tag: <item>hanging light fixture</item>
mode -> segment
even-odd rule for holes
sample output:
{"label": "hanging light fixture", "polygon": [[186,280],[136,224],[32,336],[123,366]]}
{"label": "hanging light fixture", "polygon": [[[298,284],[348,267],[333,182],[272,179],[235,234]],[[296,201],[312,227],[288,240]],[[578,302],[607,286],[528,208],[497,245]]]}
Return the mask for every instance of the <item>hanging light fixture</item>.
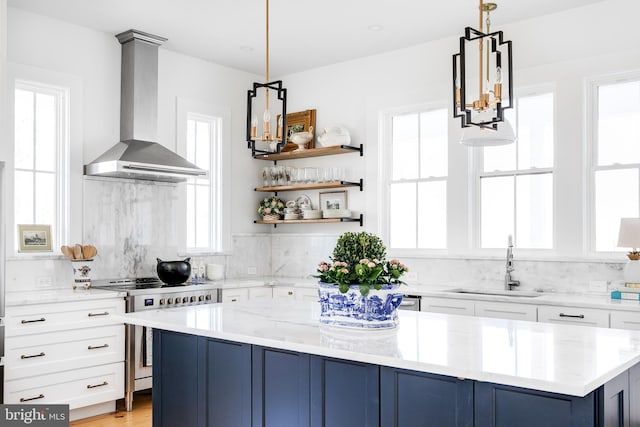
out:
{"label": "hanging light fixture", "polygon": [[[488,146],[509,144],[515,141],[515,135],[511,126],[504,116],[504,110],[513,107],[512,70],[512,48],[511,41],[504,41],[502,31],[490,32],[490,12],[497,8],[496,3],[485,3],[479,0],[479,30],[465,27],[465,35],[460,38],[460,52],[453,55],[453,104],[454,118],[460,118],[464,129],[460,143],[469,146]],[[486,14],[486,32],[483,32],[483,14]],[[473,75],[472,70],[477,70],[478,76]]]}
{"label": "hanging light fixture", "polygon": [[[286,129],[286,102],[287,90],[283,88],[281,80],[269,82],[269,0],[265,0],[266,8],[266,49],[265,72],[265,83],[258,83],[254,82],[252,89],[248,90],[247,101],[247,118],[246,139],[254,157],[259,154],[279,153],[286,142],[286,137],[283,139],[283,129]],[[258,94],[260,89],[263,89],[265,103],[262,115],[262,131],[260,135],[258,132],[259,123],[258,115],[254,113],[253,102]],[[276,96],[273,100],[282,102],[279,116],[275,124],[275,134],[273,131],[272,109],[270,109],[270,89]],[[256,146],[257,141],[263,143]]]}

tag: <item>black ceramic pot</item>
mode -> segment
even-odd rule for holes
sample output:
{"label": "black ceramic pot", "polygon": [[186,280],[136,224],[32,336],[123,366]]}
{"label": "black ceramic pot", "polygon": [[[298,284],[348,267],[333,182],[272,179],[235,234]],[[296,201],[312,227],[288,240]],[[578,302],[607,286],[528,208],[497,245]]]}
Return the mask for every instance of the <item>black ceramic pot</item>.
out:
{"label": "black ceramic pot", "polygon": [[180,284],[187,281],[191,272],[190,258],[187,258],[182,261],[163,261],[157,257],[157,273],[160,280],[165,283],[172,285]]}

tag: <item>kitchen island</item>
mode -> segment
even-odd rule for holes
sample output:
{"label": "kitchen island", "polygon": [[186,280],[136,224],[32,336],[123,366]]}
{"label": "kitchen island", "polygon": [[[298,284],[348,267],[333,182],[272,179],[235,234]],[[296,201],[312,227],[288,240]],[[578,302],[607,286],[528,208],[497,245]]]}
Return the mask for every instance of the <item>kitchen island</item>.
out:
{"label": "kitchen island", "polygon": [[400,312],[400,327],[385,331],[362,331],[319,326],[319,304],[307,302],[268,302],[195,306],[124,314],[123,321],[154,328],[153,352],[154,386],[153,406],[154,426],[190,425],[251,426],[419,426],[617,426],[620,420],[640,426],[640,332],[417,312]]}

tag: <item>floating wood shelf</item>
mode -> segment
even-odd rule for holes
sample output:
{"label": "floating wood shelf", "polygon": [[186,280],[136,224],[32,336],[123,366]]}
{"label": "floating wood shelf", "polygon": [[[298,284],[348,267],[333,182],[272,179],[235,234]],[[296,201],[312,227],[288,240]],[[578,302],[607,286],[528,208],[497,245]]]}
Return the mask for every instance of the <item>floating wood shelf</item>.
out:
{"label": "floating wood shelf", "polygon": [[361,192],[363,189],[363,181],[361,178],[359,182],[339,181],[335,181],[319,183],[297,184],[293,185],[261,187],[255,188],[255,191],[264,192],[273,192],[277,194],[278,192],[304,190],[327,189],[336,188],[359,187]]}
{"label": "floating wood shelf", "polygon": [[356,218],[334,218],[312,219],[307,220],[303,219],[295,220],[255,220],[254,223],[259,224],[273,224],[274,227],[280,224],[299,224],[322,223],[329,223],[352,222],[359,222],[361,227],[363,224],[363,214],[361,214]]}
{"label": "floating wood shelf", "polygon": [[317,157],[331,155],[359,152],[361,157],[363,154],[363,146],[361,143],[359,147],[346,145],[327,147],[315,148],[303,150],[297,150],[285,152],[268,154],[260,154],[255,156],[255,159],[273,161],[296,159]]}

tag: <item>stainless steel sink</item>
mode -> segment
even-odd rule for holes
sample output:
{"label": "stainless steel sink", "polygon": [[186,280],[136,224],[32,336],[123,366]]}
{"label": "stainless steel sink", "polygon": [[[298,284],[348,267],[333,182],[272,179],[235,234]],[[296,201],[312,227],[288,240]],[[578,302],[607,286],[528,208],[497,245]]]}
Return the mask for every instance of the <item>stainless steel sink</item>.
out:
{"label": "stainless steel sink", "polygon": [[462,288],[454,289],[447,291],[449,292],[461,294],[480,295],[492,295],[499,296],[518,297],[531,298],[538,297],[543,294],[539,292],[529,291],[507,290],[479,289]]}

